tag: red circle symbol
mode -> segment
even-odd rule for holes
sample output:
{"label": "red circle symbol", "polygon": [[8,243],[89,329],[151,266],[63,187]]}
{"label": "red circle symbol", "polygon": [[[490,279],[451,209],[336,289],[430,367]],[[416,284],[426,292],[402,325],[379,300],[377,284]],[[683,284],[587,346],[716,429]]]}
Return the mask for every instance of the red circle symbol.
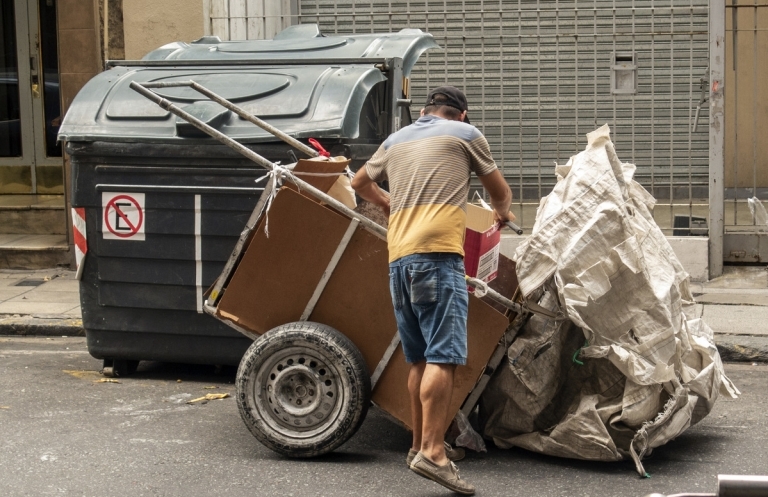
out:
{"label": "red circle symbol", "polygon": [[[143,223],[143,210],[137,200],[130,196],[126,195],[119,195],[112,198],[107,204],[104,210],[104,222],[109,232],[118,237],[123,238],[129,238],[137,234]],[[121,200],[125,200],[132,204],[139,214],[138,222],[134,225],[127,216],[116,203]],[[117,215],[128,227],[130,231],[125,231],[119,232],[110,225],[109,214],[113,208]]]}

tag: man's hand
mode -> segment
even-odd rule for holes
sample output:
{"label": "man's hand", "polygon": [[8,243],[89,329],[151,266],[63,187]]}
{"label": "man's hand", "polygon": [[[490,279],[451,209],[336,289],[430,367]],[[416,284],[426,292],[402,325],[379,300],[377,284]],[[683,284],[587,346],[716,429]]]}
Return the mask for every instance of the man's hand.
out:
{"label": "man's hand", "polygon": [[371,180],[367,173],[365,166],[362,166],[357,172],[351,183],[352,187],[360,197],[380,207],[388,217],[390,214],[390,198],[389,193],[379,188],[377,184]]}
{"label": "man's hand", "polygon": [[482,184],[485,189],[491,197],[491,204],[494,210],[495,219],[500,222],[511,221],[515,219],[515,216],[509,212],[512,198],[512,193],[503,176],[497,168],[492,173],[479,177]]}
{"label": "man's hand", "polygon": [[507,216],[503,217],[498,214],[498,212],[494,211],[494,219],[497,223],[503,224],[508,221],[510,222],[514,222],[516,220],[516,216],[510,211],[507,212]]}

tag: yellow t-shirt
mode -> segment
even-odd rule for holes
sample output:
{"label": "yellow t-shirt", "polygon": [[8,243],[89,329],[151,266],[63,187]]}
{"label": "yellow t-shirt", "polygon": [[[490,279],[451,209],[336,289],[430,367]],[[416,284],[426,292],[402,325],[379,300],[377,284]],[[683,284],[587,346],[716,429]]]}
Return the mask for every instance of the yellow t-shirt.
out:
{"label": "yellow t-shirt", "polygon": [[466,206],[471,172],[483,177],[497,169],[485,137],[473,125],[426,114],[413,124],[391,135],[364,166],[369,177],[376,182],[389,180],[390,196],[390,215],[388,235],[389,262],[408,255],[420,253],[448,252],[464,255],[463,247],[466,219]]}

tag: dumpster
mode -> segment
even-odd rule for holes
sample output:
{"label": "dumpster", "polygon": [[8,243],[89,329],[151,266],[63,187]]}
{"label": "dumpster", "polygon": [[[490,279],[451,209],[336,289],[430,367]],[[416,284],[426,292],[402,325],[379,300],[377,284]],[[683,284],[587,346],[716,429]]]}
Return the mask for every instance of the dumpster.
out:
{"label": "dumpster", "polygon": [[[191,43],[175,43],[151,52],[143,60],[108,62],[107,70],[91,80],[74,99],[60,127],[59,139],[65,142],[71,166],[73,206],[86,225],[78,231],[87,252],[82,262],[80,289],[83,320],[90,354],[104,361],[106,374],[129,374],[141,360],[153,360],[236,366],[252,341],[203,312],[203,294],[221,272],[264,188],[254,182],[265,170],[130,89],[130,82],[170,82],[192,79],[306,143],[312,137],[333,153],[351,158],[353,168],[365,162],[387,135],[410,121],[408,75],[422,52],[437,46],[431,36],[415,29],[386,34],[323,36],[315,25],[291,26],[271,40],[224,42],[210,36]],[[169,87],[158,92],[213,128],[275,162],[296,162],[295,149],[187,87]]]}

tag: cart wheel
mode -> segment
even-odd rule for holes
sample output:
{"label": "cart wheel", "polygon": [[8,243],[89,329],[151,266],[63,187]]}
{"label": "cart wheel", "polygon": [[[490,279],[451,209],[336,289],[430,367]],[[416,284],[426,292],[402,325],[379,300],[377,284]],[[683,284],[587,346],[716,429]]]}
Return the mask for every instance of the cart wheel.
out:
{"label": "cart wheel", "polygon": [[276,452],[291,457],[311,457],[329,453],[347,441],[360,427],[366,415],[370,401],[370,380],[364,360],[359,350],[346,336],[326,325],[309,322],[296,322],[277,327],[258,338],[250,347],[241,361],[237,374],[237,399],[241,417],[254,436],[266,446]]}

